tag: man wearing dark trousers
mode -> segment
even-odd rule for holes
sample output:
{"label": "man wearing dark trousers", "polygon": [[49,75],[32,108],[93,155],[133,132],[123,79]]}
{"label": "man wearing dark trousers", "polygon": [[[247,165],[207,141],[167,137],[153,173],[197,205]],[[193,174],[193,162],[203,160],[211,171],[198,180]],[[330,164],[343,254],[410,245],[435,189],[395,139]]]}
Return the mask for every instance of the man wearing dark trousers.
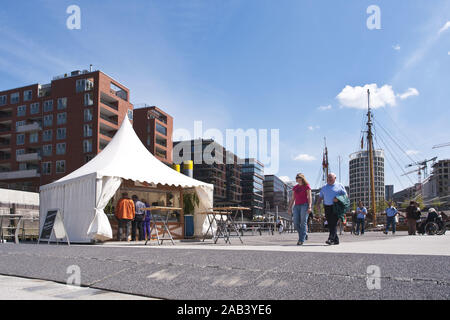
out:
{"label": "man wearing dark trousers", "polygon": [[348,196],[344,186],[336,181],[336,176],[333,172],[327,175],[327,184],[321,188],[316,207],[318,211],[322,199],[324,203],[325,216],[328,222],[329,233],[329,237],[325,244],[333,245],[339,244],[339,239],[337,233],[337,223],[339,218],[337,214],[335,214],[333,208],[334,203],[338,201],[337,198],[339,196]]}
{"label": "man wearing dark trousers", "polygon": [[138,199],[137,195],[132,195],[132,199],[135,205],[135,217],[133,221],[132,222],[132,241],[136,241],[137,230],[139,230],[139,236],[138,240],[140,241],[145,240],[144,230],[143,225],[144,227],[145,212],[143,209],[146,207],[144,203]]}

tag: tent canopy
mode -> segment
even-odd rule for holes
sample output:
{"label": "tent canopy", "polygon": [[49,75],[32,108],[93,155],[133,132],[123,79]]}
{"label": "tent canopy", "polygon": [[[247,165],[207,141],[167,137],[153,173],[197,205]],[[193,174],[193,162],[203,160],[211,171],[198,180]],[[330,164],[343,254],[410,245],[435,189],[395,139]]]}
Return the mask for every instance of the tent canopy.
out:
{"label": "tent canopy", "polygon": [[[40,187],[40,229],[44,221],[47,210],[57,208],[61,210],[70,241],[79,242],[90,242],[94,239],[105,240],[112,238],[111,227],[107,218],[103,211],[108,202],[120,186],[122,179],[184,188],[195,188],[200,200],[198,211],[206,211],[212,207],[213,191],[213,185],[193,179],[172,169],[154,157],[141,142],[133,129],[128,117],[125,117],[120,128],[106,147],[97,156],[80,168],[52,183]],[[201,233],[202,227],[195,229],[197,235]],[[195,217],[197,224],[202,224],[203,220],[199,222],[199,217]]]}

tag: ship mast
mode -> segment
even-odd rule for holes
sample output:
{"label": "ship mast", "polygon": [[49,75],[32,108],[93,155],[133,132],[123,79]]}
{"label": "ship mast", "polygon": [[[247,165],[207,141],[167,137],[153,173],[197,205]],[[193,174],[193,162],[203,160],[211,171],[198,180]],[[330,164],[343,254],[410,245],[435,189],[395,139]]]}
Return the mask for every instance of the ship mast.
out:
{"label": "ship mast", "polygon": [[324,136],[324,143],[325,145],[323,157],[323,164],[322,162],[323,170],[323,180],[324,184],[326,184],[329,171],[328,153],[326,143],[326,139]]}
{"label": "ship mast", "polygon": [[370,194],[371,206],[373,214],[373,226],[376,227],[376,202],[375,193],[374,170],[373,147],[373,143],[372,124],[370,104],[370,92],[368,88],[367,92],[368,96],[368,120],[367,124],[368,128],[367,136],[368,144],[369,168],[370,180]]}

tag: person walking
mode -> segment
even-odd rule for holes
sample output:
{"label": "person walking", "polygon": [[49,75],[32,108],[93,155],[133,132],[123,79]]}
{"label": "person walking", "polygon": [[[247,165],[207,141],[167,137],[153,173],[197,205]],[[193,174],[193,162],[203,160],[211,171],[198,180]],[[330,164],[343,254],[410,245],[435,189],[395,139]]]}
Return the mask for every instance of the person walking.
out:
{"label": "person walking", "polygon": [[129,235],[130,223],[134,219],[135,215],[135,208],[134,203],[129,197],[127,192],[122,193],[122,198],[118,202],[116,206],[115,215],[118,222],[117,240],[122,242],[122,229],[125,228],[126,241],[130,241]]}
{"label": "person walking", "polygon": [[357,216],[356,217],[356,230],[355,235],[359,235],[360,233],[360,226],[361,228],[361,235],[363,235],[365,230],[365,218],[367,214],[367,208],[365,207],[364,206],[362,201],[359,201],[358,204],[356,211]]}
{"label": "person walking", "polygon": [[345,215],[345,210],[348,205],[348,200],[347,193],[344,186],[336,181],[336,176],[333,172],[327,175],[327,184],[321,188],[316,206],[317,210],[318,210],[321,203],[323,200],[326,219],[328,221],[329,237],[325,244],[332,245],[339,245],[339,240],[336,228],[338,220],[344,213]]}
{"label": "person walking", "polygon": [[420,210],[418,207],[417,203],[414,201],[410,201],[410,205],[406,208],[406,214],[408,229],[408,235],[414,235],[416,234],[416,230],[417,220],[420,219]]}
{"label": "person walking", "polygon": [[384,232],[384,234],[388,234],[390,224],[391,226],[392,224],[392,234],[394,235],[396,231],[396,216],[398,215],[398,211],[393,205],[392,201],[389,201],[388,205],[390,206],[385,210],[386,216],[386,228]]}
{"label": "person walking", "polygon": [[[144,240],[151,240],[151,212],[150,210],[146,210],[145,213],[145,217],[143,222]],[[146,208],[150,208],[150,206],[148,202],[144,199],[141,199],[141,200],[145,205]]]}
{"label": "person walking", "polygon": [[[307,235],[307,222],[309,213],[311,213],[312,199],[310,186],[308,182],[303,174],[299,173],[296,177],[297,185],[293,189],[292,197],[289,203],[288,210],[289,214],[293,215],[293,219],[295,228],[298,232],[299,238],[297,245],[302,245],[306,239]],[[295,203],[293,210],[292,209],[292,205]]]}
{"label": "person walking", "polygon": [[132,241],[136,241],[136,236],[137,230],[139,231],[139,235],[138,240],[140,241],[144,240],[144,235],[143,224],[145,216],[145,211],[141,209],[145,209],[145,203],[144,203],[138,199],[137,195],[132,195],[132,199],[135,205],[135,217],[133,221],[132,222]]}

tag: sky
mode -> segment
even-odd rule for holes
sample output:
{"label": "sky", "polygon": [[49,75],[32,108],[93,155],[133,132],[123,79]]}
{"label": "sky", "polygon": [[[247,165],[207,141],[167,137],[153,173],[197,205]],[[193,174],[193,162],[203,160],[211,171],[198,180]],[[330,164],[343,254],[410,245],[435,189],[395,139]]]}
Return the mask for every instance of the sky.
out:
{"label": "sky", "polygon": [[[4,2],[0,15],[0,91],[35,83],[47,84],[55,76],[75,70],[89,69],[90,64],[109,75],[130,89],[132,103],[156,105],[174,117],[176,133],[188,132],[195,138],[194,121],[201,121],[202,137],[212,137],[210,128],[226,137],[226,130],[267,130],[269,138],[267,142],[278,161],[267,161],[265,173],[278,175],[286,180],[294,180],[296,173],[303,172],[314,189],[321,184],[321,166],[325,138],[331,169],[346,186],[349,182],[348,171],[349,155],[360,150],[367,112],[367,88],[371,91],[376,147],[385,150],[385,184],[393,184],[395,193],[419,181],[416,173],[404,175],[417,167],[406,168],[408,164],[432,158],[450,159],[450,147],[433,149],[434,145],[450,142],[449,120],[450,116],[450,1],[400,0],[395,1],[357,0],[324,1],[288,0],[236,0],[110,1],[19,0]],[[73,11],[66,12],[72,4],[80,8],[79,30],[67,27],[73,21]],[[279,133],[271,138],[270,132]]]}

